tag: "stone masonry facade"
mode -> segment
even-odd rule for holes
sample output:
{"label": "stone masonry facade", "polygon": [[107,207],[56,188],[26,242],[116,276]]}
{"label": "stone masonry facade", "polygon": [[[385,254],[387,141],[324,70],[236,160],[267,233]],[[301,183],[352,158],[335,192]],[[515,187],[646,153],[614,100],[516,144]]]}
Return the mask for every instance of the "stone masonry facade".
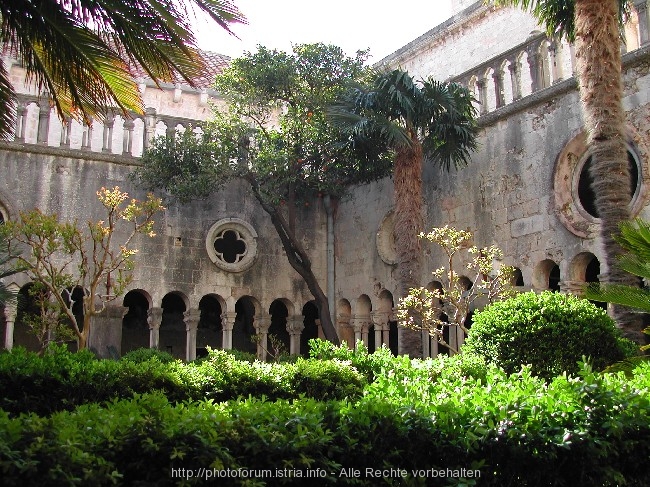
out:
{"label": "stone masonry facade", "polygon": [[[514,9],[489,7],[480,2],[454,0],[452,17],[378,63],[407,69],[416,76],[461,82],[474,92],[480,117],[479,148],[466,168],[445,172],[431,162],[424,166],[425,227],[449,225],[474,231],[476,245],[498,245],[504,252],[503,263],[519,268],[521,289],[578,291],[584,282],[596,280],[608,270],[600,266],[601,252],[597,234],[598,220],[592,213],[582,175],[589,160],[584,140],[571,45],[547,38],[529,15]],[[268,218],[243,184],[231,184],[207,200],[182,206],[172,205],[156,220],[156,239],[140,238],[134,283],[94,328],[90,345],[102,356],[144,346],[158,347],[190,361],[208,347],[238,348],[264,355],[264,343],[269,332],[279,337],[291,353],[305,353],[307,339],[322,335],[315,306],[305,285],[289,265],[278,238]],[[20,211],[36,208],[58,214],[62,219],[83,221],[100,214],[95,192],[101,187],[119,186],[137,198],[145,196],[127,178],[150,139],[210,117],[209,100],[219,102],[218,94],[206,87],[194,89],[175,84],[159,89],[141,82],[147,113],[128,121],[119,118],[89,127],[59,121],[41,96],[24,86],[20,89],[19,120],[14,141],[0,143],[0,211],[4,220],[16,218]],[[372,349],[383,343],[396,350],[397,330],[392,311],[398,298],[392,229],[393,185],[390,178],[352,189],[350,195],[330,208],[321,198],[300,210],[298,234],[307,248],[323,289],[327,289],[340,337],[352,346],[361,339]],[[628,30],[623,64],[630,164],[638,176],[632,203],[634,215],[649,218],[650,54],[647,1],[637,1]],[[33,347],[15,310],[5,309],[5,348],[20,344]],[[426,248],[421,285],[433,285],[431,271],[443,265],[442,256],[436,248]],[[7,58],[16,87],[22,86],[22,68]],[[30,284],[19,274],[11,284],[21,290]],[[263,341],[255,346],[249,338],[258,333]],[[431,355],[433,349],[425,339],[424,352]]]}

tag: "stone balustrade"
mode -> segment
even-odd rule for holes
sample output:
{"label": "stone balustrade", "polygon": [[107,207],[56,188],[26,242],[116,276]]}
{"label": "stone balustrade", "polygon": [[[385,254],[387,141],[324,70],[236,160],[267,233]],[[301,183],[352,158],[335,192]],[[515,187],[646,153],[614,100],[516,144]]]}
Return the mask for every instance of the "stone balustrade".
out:
{"label": "stone balustrade", "polygon": [[[571,81],[575,74],[575,53],[574,46],[558,39],[551,39],[541,32],[535,30],[526,41],[450,79],[468,88],[475,98],[477,112],[481,117],[498,112],[507,106],[559,84],[564,84],[565,90],[575,87],[575,80]],[[624,54],[644,48],[650,47],[650,32],[646,0],[634,2],[635,12],[626,29],[626,44],[622,44],[622,50]],[[624,55],[624,60],[629,57]]]}
{"label": "stone balustrade", "polygon": [[62,120],[58,117],[55,109],[51,107],[47,95],[39,96],[20,94],[17,101],[16,114],[16,125],[13,141],[22,144],[31,144],[73,150],[119,155],[129,157],[140,157],[155,136],[172,135],[178,131],[189,129],[196,130],[202,121],[158,113],[152,108],[147,108],[144,115],[133,113],[126,117],[109,112],[103,120],[92,120],[88,123],[83,123],[70,117]]}

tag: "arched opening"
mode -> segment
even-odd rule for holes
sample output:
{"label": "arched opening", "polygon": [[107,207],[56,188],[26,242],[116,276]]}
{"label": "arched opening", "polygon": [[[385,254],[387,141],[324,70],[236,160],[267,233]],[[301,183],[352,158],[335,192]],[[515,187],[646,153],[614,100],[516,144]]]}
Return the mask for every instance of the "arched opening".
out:
{"label": "arched opening", "polygon": [[161,306],[163,310],[159,335],[159,349],[170,353],[175,357],[181,359],[185,359],[186,355],[186,332],[184,318],[184,314],[187,309],[186,301],[180,293],[172,292],[167,294],[163,297]]}
{"label": "arched opening", "polygon": [[257,350],[257,347],[253,337],[256,333],[255,329],[253,325],[255,313],[255,305],[250,297],[246,296],[236,301],[235,308],[236,316],[232,334],[232,345],[234,349],[255,354]]}
{"label": "arched opening", "polygon": [[537,264],[533,272],[533,285],[535,289],[542,290],[560,291],[560,280],[561,282],[560,267],[552,259],[545,259]]}
{"label": "arched opening", "polygon": [[149,300],[142,290],[130,290],[124,297],[123,306],[128,308],[127,312],[124,316],[122,322],[122,328],[121,351],[122,355],[132,350],[139,348],[148,348],[150,344],[150,334],[148,320]]}
{"label": "arched opening", "polygon": [[316,305],[312,300],[303,306],[302,313],[304,320],[303,322],[304,326],[300,339],[300,354],[304,356],[309,356],[309,340],[312,339],[318,338],[318,327],[316,321],[319,317],[318,309]]}
{"label": "arched opening", "polygon": [[196,358],[207,356],[207,347],[218,349],[222,348],[223,333],[222,316],[223,309],[220,301],[218,297],[213,295],[204,295],[199,302],[199,307],[200,315],[197,327],[196,350]]}
{"label": "arched opening", "polygon": [[34,288],[34,283],[28,283],[20,288],[18,295],[18,302],[17,315],[15,319],[13,341],[14,347],[19,346],[34,352],[41,350],[41,343],[38,336],[42,335],[42,331],[37,328],[41,328],[41,312],[39,307],[35,298],[30,291]]}
{"label": "arched opening", "polygon": [[[290,335],[287,329],[287,320],[289,313],[287,305],[281,299],[276,299],[270,304],[269,313],[271,316],[271,323],[268,332],[269,338],[268,336],[267,345],[268,351],[274,354],[280,350],[285,353],[289,353],[290,349]],[[274,346],[274,340],[278,345]]]}
{"label": "arched opening", "polygon": [[519,268],[515,267],[513,273],[511,281],[512,286],[517,287],[522,287],[525,285],[522,272]]}

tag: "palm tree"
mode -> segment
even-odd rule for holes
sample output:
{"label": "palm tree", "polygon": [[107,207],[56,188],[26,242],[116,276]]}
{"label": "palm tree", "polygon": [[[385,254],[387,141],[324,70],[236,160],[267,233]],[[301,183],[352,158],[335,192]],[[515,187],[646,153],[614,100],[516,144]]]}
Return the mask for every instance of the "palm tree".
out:
{"label": "palm tree", "polygon": [[[398,292],[401,297],[407,296],[410,288],[420,287],[421,261],[421,249],[418,234],[423,231],[422,169],[425,158],[435,161],[448,170],[452,164],[456,167],[466,164],[469,160],[471,151],[476,149],[477,128],[475,122],[475,112],[469,92],[459,85],[438,82],[430,78],[417,83],[408,72],[397,69],[392,71],[378,73],[369,89],[353,87],[343,101],[331,109],[331,117],[341,126],[345,126],[352,137],[361,135],[381,138],[394,155],[394,202],[395,240],[398,256]],[[421,332],[399,327],[399,353],[414,356],[422,356],[422,339]]]}
{"label": "palm tree", "polygon": [[[125,114],[131,110],[142,114],[143,109],[139,91],[130,72],[130,67],[137,65],[156,82],[171,81],[177,75],[191,85],[203,69],[204,63],[196,48],[191,22],[197,8],[230,32],[229,24],[246,21],[230,0],[143,0],[138,2],[121,0],[16,0],[0,3],[0,43],[21,61],[26,71],[27,80],[34,81],[39,90],[48,93],[60,116],[71,114],[87,122],[92,117],[102,118],[108,105]],[[15,116],[13,102],[15,94],[6,66],[0,63],[0,138],[11,136]]]}
{"label": "palm tree", "polygon": [[[600,233],[607,274],[604,280],[613,283],[634,285],[637,279],[614,264],[623,251],[615,239],[620,223],[630,219],[629,199],[631,184],[627,155],[625,128],[625,112],[622,105],[623,91],[621,71],[621,28],[628,0],[495,0],[496,4],[517,6],[530,11],[539,22],[546,27],[549,35],[565,36],[568,40],[575,43],[577,77],[588,146],[593,159],[590,169],[596,209],[601,220]],[[625,336],[637,341],[641,339],[639,321],[624,307],[615,304],[612,308],[613,316]]]}

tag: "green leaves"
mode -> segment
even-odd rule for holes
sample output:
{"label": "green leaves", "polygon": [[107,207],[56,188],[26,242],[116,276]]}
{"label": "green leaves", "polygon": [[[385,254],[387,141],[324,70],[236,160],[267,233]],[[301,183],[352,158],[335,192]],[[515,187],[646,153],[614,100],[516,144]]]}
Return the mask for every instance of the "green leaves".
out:
{"label": "green leaves", "polygon": [[585,357],[599,370],[624,357],[620,335],[613,321],[604,311],[586,300],[570,295],[546,291],[540,294],[532,292],[522,293],[513,298],[490,305],[474,315],[474,322],[463,349],[468,352],[480,354],[487,360],[500,366],[510,373],[518,371],[522,365],[532,365],[533,373],[549,379],[564,372],[575,373],[578,367],[577,363]]}

